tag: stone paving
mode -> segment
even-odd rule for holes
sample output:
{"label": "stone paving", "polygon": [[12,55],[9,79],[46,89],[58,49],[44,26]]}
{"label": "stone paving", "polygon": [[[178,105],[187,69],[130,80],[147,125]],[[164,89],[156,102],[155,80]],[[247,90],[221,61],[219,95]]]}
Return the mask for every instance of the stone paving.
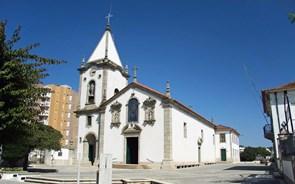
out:
{"label": "stone paving", "polygon": [[[282,178],[274,178],[272,174],[272,166],[266,166],[254,163],[238,163],[236,164],[220,164],[173,170],[145,169],[113,169],[113,179],[141,179],[148,178],[174,184],[191,184],[200,183],[204,184],[221,183],[243,183],[248,184],[252,183],[271,184],[286,184]],[[23,172],[18,174],[26,174],[52,178],[68,178],[70,179],[77,178],[77,166],[53,166],[53,167],[41,165],[38,165],[30,168],[30,172]],[[88,167],[82,166],[80,169],[80,179],[95,179],[96,175],[97,167],[92,166]],[[5,180],[0,180],[0,184],[19,184],[20,182]]]}

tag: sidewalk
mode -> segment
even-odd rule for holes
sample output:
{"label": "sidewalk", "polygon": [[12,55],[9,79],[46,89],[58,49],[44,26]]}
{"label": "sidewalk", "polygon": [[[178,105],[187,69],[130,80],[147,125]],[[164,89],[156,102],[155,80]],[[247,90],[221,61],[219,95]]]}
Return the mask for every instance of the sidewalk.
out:
{"label": "sidewalk", "polygon": [[[191,184],[200,183],[204,184],[221,183],[243,183],[248,184],[252,183],[271,184],[286,184],[282,178],[274,178],[272,174],[272,166],[266,166],[254,163],[239,163],[237,164],[219,164],[207,166],[201,166],[197,167],[173,170],[147,169],[113,169],[112,172],[113,179],[143,179],[147,178],[174,184]],[[43,165],[31,165],[34,167],[30,167],[29,172],[19,172],[19,174],[32,175],[36,175],[42,177],[61,179],[77,179],[78,166],[52,166],[54,167]],[[91,166],[81,166],[80,171],[80,179],[96,179],[96,174],[99,167]]]}

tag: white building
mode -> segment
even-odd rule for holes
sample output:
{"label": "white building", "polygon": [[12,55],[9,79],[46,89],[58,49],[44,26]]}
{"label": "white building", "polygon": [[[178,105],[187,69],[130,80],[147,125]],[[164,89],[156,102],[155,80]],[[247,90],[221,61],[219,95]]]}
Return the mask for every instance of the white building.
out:
{"label": "white building", "polygon": [[274,150],[274,154],[275,160],[279,170],[284,173],[286,181],[293,181],[290,183],[295,183],[295,177],[293,169],[295,161],[294,158],[295,153],[294,130],[293,122],[295,122],[295,81],[290,83],[274,88],[262,91],[262,96],[264,111],[270,118],[270,124],[264,125],[264,137],[272,141]]}
{"label": "white building", "polygon": [[[79,89],[80,101],[79,109],[77,110],[78,126],[78,146],[77,157],[81,159],[83,163],[97,162],[100,153],[111,153],[114,159],[114,164],[136,164],[162,168],[175,168],[181,165],[193,165],[201,163],[214,163],[221,160],[216,158],[217,153],[216,149],[225,149],[227,153],[226,161],[237,161],[237,158],[231,158],[235,154],[231,151],[239,149],[238,133],[232,129],[224,131],[228,141],[220,146],[215,135],[215,131],[216,125],[209,121],[171,97],[169,82],[167,82],[165,95],[137,82],[136,75],[136,67],[132,83],[128,84],[129,73],[127,65],[124,70],[119,56],[112,38],[109,23],[104,34],[86,64],[83,57],[82,66],[78,69],[80,73],[80,85]],[[233,139],[236,140],[233,144]]]}
{"label": "white building", "polygon": [[223,161],[236,162],[240,162],[239,140],[239,136],[240,134],[234,129],[233,128],[221,125],[217,125],[215,129],[215,141],[217,142],[216,147],[216,161]]}

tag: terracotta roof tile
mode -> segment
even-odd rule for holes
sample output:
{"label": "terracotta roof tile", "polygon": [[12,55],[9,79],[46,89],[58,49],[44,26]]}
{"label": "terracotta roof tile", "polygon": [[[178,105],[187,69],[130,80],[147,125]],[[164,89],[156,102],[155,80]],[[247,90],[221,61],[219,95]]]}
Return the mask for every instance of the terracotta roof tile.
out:
{"label": "terracotta roof tile", "polygon": [[240,135],[238,131],[237,130],[227,126],[222,125],[218,124],[220,125],[216,125],[215,129],[218,131],[231,131],[237,134],[238,135]]}
{"label": "terracotta roof tile", "polygon": [[274,88],[263,90],[264,91],[271,91],[269,92],[274,91],[278,91],[282,90],[295,89],[295,81],[288,83]]}

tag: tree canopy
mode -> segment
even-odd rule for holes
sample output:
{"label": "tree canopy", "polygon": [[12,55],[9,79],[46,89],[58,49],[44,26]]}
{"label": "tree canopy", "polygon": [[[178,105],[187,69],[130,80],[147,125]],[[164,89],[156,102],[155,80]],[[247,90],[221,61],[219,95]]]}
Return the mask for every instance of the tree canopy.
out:
{"label": "tree canopy", "polygon": [[289,13],[289,15],[288,16],[291,23],[295,23],[295,13]]}
{"label": "tree canopy", "polygon": [[[19,25],[12,34],[11,38],[7,39],[6,30],[6,21],[0,20],[0,142],[3,146],[4,151],[3,156],[7,158],[12,158],[21,157],[27,154],[32,149],[60,149],[60,141],[62,137],[61,133],[51,127],[38,123],[37,117],[38,117],[39,110],[37,101],[44,90],[40,85],[43,79],[49,75],[45,66],[53,64],[60,64],[65,62],[59,60],[46,58],[30,53],[33,49],[39,46],[39,43],[30,44],[26,47],[17,49],[16,44],[20,39],[20,34],[21,28]],[[11,151],[16,149],[19,151]],[[8,152],[10,148],[12,150]]]}
{"label": "tree canopy", "polygon": [[271,152],[267,151],[266,148],[262,147],[245,147],[244,152],[243,151],[240,155],[241,161],[253,161],[255,160],[257,156],[263,157],[270,156],[271,154]]}

